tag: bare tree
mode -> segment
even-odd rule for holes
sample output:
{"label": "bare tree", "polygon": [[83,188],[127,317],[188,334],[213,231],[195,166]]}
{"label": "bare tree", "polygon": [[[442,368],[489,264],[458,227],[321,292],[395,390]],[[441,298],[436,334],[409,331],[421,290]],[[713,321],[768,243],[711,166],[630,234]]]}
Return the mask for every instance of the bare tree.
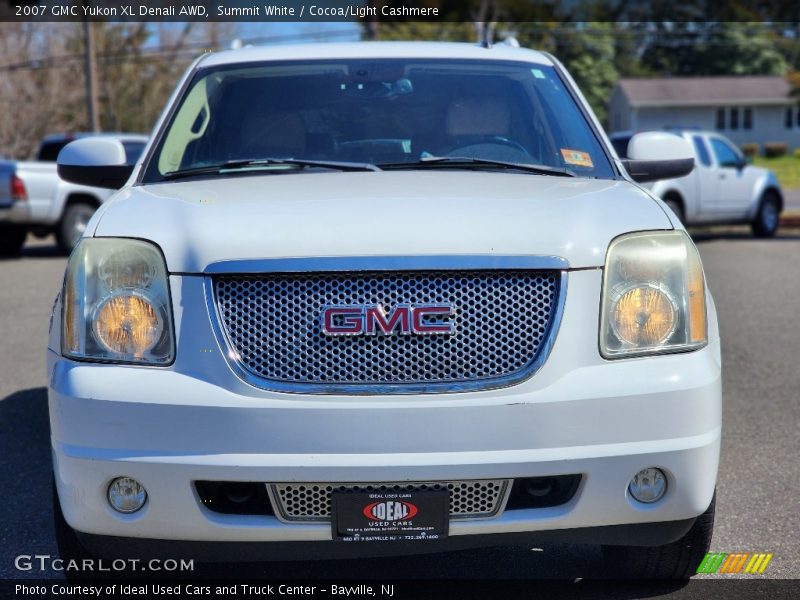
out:
{"label": "bare tree", "polygon": [[73,24],[31,23],[1,23],[0,28],[0,54],[4,63],[0,66],[0,106],[5,107],[0,113],[0,154],[16,157],[28,157],[35,149],[40,138],[47,133],[74,129],[84,118],[75,107],[82,98],[82,76],[76,77],[80,72],[79,67],[69,63],[59,65],[51,64],[47,59],[51,56],[69,53],[64,40],[75,33],[77,26]]}
{"label": "bare tree", "polygon": [[[28,158],[46,133],[91,130],[86,111],[84,79],[84,37],[79,23],[37,23],[0,23],[0,106],[5,108],[0,113],[0,155],[19,158]],[[100,120],[102,130],[149,132],[181,75],[194,58],[207,51],[220,49],[235,35],[235,23],[101,23],[94,23]]]}

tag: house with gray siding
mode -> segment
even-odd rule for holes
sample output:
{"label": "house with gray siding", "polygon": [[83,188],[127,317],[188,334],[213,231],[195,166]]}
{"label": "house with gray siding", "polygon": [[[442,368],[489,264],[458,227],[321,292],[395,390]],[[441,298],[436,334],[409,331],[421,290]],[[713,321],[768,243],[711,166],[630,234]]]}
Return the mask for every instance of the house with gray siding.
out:
{"label": "house with gray siding", "polygon": [[720,77],[674,77],[621,79],[613,91],[609,102],[608,121],[610,133],[629,130],[637,131],[673,127],[692,127],[718,131],[737,144],[757,143],[762,151],[764,142],[786,142],[791,150],[800,147],[800,106],[797,99],[790,96],[791,88],[785,78],[774,76],[724,76]]}

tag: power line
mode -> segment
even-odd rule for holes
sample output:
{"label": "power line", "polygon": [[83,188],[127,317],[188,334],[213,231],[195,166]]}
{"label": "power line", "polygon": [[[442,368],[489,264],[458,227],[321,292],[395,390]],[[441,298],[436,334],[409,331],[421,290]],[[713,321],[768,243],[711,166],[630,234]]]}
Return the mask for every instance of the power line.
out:
{"label": "power line", "polygon": [[[577,34],[581,36],[605,36],[624,37],[643,43],[649,40],[656,46],[677,48],[701,43],[706,46],[717,47],[738,47],[740,43],[734,40],[717,39],[720,31],[716,29],[689,31],[685,29],[672,32],[663,30],[645,29],[622,26],[606,29],[593,28],[584,24],[576,24],[570,27],[559,26],[551,28],[546,25],[532,23],[523,25],[528,30],[555,38],[563,44],[566,38]],[[96,54],[97,60],[105,65],[155,61],[196,56],[198,51],[208,48],[207,40],[173,45],[163,45],[140,48],[135,54],[128,51],[108,51]],[[295,41],[316,40],[327,40],[354,36],[352,30],[336,30],[332,31],[264,36],[245,38],[229,38],[222,44],[226,46],[238,39],[244,45],[276,44]],[[71,68],[74,62],[85,60],[84,52],[28,60],[0,66],[0,72],[11,72],[19,70],[40,70],[64,68]],[[777,33],[772,27],[761,22],[747,25],[759,28],[764,33]],[[783,36],[787,41],[793,38]]]}
{"label": "power line", "polygon": [[[198,50],[204,50],[208,48],[208,42],[189,42],[176,45],[164,45],[141,48],[135,54],[128,51],[117,51],[96,53],[97,59],[105,64],[132,62],[153,57],[158,58],[191,55],[196,56]],[[337,31],[291,34],[276,36],[266,36],[242,39],[238,38],[228,38],[223,45],[228,46],[235,40],[239,40],[244,45],[254,45],[307,40],[311,39],[323,40],[346,37],[352,37],[353,33],[350,29]],[[85,60],[85,53],[72,53],[70,54],[44,57],[0,66],[0,72],[10,72],[18,70],[38,70],[71,67],[70,62]]]}

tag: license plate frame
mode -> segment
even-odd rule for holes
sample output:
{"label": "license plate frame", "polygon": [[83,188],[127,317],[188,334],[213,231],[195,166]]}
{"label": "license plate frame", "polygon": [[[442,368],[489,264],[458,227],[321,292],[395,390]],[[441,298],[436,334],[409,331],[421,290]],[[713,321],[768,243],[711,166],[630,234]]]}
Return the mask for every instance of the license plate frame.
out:
{"label": "license plate frame", "polygon": [[449,533],[449,489],[382,490],[364,491],[334,490],[331,494],[331,522],[333,540],[340,542],[393,542],[432,541],[445,539]]}

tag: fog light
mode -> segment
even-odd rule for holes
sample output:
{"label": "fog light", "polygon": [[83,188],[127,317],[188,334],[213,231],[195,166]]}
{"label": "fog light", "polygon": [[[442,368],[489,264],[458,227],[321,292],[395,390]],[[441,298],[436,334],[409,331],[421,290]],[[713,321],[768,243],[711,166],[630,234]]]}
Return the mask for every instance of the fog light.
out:
{"label": "fog light", "polygon": [[109,486],[107,496],[109,502],[113,509],[119,512],[128,514],[138,511],[146,503],[147,495],[145,488],[135,479],[128,477],[121,477],[114,480]]}
{"label": "fog light", "polygon": [[663,497],[666,491],[667,485],[667,480],[665,474],[659,468],[651,467],[639,471],[631,480],[628,488],[631,495],[638,501],[644,503],[652,503],[657,501]]}

